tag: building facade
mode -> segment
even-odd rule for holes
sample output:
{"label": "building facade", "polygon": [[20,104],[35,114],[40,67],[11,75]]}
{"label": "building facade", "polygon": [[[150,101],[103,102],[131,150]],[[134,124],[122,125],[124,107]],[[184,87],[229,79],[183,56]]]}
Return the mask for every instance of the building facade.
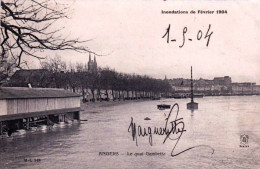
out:
{"label": "building facade", "polygon": [[[256,83],[249,82],[239,83],[232,83],[232,79],[228,76],[223,76],[225,77],[215,77],[213,80],[203,79],[202,78],[193,80],[193,89],[195,93],[200,93],[206,95],[249,95],[260,94],[260,85],[256,85]],[[189,93],[190,91],[190,83],[191,83],[190,79],[177,78],[175,79],[170,79],[168,80],[170,84],[172,87],[174,93]]]}

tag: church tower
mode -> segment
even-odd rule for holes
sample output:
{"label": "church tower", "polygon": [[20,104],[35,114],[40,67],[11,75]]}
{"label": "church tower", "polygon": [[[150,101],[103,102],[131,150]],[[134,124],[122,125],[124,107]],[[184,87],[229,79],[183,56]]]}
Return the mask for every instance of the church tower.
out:
{"label": "church tower", "polygon": [[92,73],[96,73],[97,71],[97,64],[95,54],[94,56],[94,60],[91,60],[91,54],[89,53],[88,69],[88,71]]}

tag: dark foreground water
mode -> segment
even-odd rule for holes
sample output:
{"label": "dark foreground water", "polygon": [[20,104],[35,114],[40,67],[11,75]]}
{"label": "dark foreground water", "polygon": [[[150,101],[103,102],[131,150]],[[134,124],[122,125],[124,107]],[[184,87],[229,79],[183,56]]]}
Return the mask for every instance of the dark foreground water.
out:
{"label": "dark foreground water", "polygon": [[[92,168],[198,168],[260,168],[260,96],[249,96],[237,97],[207,97],[194,100],[199,103],[199,110],[193,112],[186,110],[186,103],[190,101],[187,99],[180,100],[170,99],[155,101],[134,102],[120,105],[104,107],[94,112],[82,112],[81,119],[88,119],[87,122],[68,124],[61,124],[50,128],[44,127],[35,131],[17,133],[12,137],[0,139],[0,168]],[[142,128],[150,126],[153,131],[155,126],[160,127],[164,127],[166,118],[170,110],[165,110],[161,111],[156,108],[157,104],[173,104],[178,102],[180,109],[178,117],[184,119],[177,121],[185,124],[185,131],[179,140],[173,154],[194,146],[203,145],[192,149],[174,157],[171,156],[171,152],[177,140],[173,140],[167,139],[163,145],[164,136],[152,135],[152,146],[150,145],[148,137],[137,137],[138,147],[133,139],[131,133],[127,131],[132,117],[136,127],[141,124]],[[241,142],[241,136],[248,136],[247,142]],[[176,109],[174,109],[171,118],[175,119]],[[114,152],[109,155],[101,152]],[[149,121],[144,120],[145,117],[150,117]],[[152,156],[145,153],[154,153]],[[174,138],[173,134],[170,138]]]}

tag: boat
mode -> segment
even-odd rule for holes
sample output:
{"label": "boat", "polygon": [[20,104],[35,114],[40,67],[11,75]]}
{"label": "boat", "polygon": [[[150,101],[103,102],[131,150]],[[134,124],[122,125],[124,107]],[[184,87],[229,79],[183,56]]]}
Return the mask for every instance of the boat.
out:
{"label": "boat", "polygon": [[179,99],[186,98],[188,97],[184,94],[177,94],[173,95],[174,100],[175,99]]}
{"label": "boat", "polygon": [[162,98],[158,96],[154,96],[150,99],[155,100],[160,100]]}
{"label": "boat", "polygon": [[157,108],[160,110],[170,109],[170,105],[164,104],[160,104],[156,106],[158,107]]}
{"label": "boat", "polygon": [[203,98],[205,96],[202,94],[195,94],[194,93],[193,98]]}

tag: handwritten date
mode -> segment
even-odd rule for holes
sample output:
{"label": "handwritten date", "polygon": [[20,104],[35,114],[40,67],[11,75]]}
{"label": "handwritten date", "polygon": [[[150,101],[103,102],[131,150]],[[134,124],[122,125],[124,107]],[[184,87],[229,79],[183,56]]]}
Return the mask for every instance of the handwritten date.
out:
{"label": "handwritten date", "polygon": [[[213,33],[214,32],[210,30],[211,28],[211,24],[209,24],[206,34],[204,34],[202,30],[198,30],[197,34],[195,38],[195,39],[196,40],[199,41],[203,39],[206,39],[207,43],[206,41],[206,45],[208,48],[210,41],[211,37]],[[177,40],[173,38],[173,40],[171,36],[170,37],[171,29],[171,25],[170,23],[167,29],[166,28],[166,32],[162,37],[162,38],[166,38],[166,41],[167,43],[172,42],[177,42]],[[182,42],[180,46],[179,44],[179,48],[182,48],[185,44],[187,40],[192,41],[194,40],[194,39],[190,38],[187,38],[188,30],[188,28],[186,27],[183,28],[182,37]]]}

